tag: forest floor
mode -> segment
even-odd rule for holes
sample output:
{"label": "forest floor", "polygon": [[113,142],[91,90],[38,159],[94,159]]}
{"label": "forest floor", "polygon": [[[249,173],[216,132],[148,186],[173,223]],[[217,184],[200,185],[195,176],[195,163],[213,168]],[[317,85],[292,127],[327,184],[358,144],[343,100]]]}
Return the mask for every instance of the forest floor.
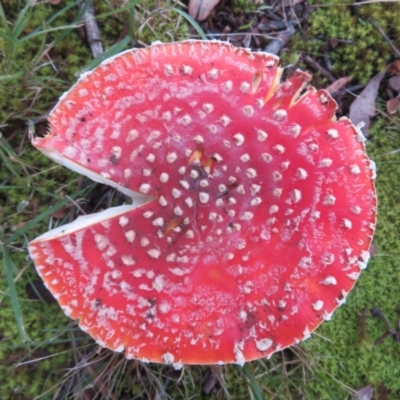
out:
{"label": "forest floor", "polygon": [[[374,1],[224,0],[210,7],[204,20],[196,21],[187,1],[169,0],[96,0],[93,15],[95,23],[85,23],[90,3],[71,0],[3,0],[0,4],[0,250],[3,265],[0,271],[0,400],[56,399],[258,399],[400,399],[400,217],[400,3],[393,1]],[[47,116],[61,95],[73,85],[81,73],[92,69],[106,59],[130,47],[144,47],[158,40],[166,42],[187,39],[212,39],[228,41],[234,45],[279,54],[286,78],[298,67],[313,74],[312,85],[319,89],[327,88],[338,104],[338,116],[362,116],[369,124],[366,144],[368,155],[376,162],[378,173],[376,184],[379,202],[379,217],[368,269],[362,273],[345,305],[336,310],[330,322],[323,323],[308,340],[264,359],[238,366],[186,366],[178,371],[168,365],[146,364],[100,347],[72,321],[66,317],[39,277],[28,253],[28,242],[51,228],[70,222],[83,213],[89,214],[124,202],[127,198],[109,187],[94,183],[52,162],[30,145],[32,135],[44,136],[47,131]],[[356,98],[365,98],[364,102],[350,108]],[[205,2],[191,0],[193,8]]]}

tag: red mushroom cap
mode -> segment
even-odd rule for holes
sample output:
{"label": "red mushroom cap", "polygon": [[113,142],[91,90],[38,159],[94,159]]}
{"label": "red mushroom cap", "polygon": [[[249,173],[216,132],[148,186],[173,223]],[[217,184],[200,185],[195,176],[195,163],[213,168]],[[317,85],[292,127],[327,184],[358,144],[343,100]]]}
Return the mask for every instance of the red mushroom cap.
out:
{"label": "red mushroom cap", "polygon": [[264,53],[256,53],[221,42],[188,41],[183,43],[155,44],[147,48],[126,51],[84,75],[72,89],[64,95],[49,117],[50,132],[47,137],[33,139],[33,145],[53,159],[96,180],[109,184],[136,198],[133,205],[114,208],[86,217],[47,233],[30,243],[30,252],[39,273],[68,316],[72,318],[101,345],[116,351],[125,351],[126,357],[173,364],[177,367],[183,364],[240,363],[266,356],[304,339],[344,301],[367,262],[376,219],[376,200],[373,163],[366,157],[362,134],[348,119],[335,120],[336,104],[327,92],[309,87],[301,94],[310,77],[300,70],[282,84],[277,56]]}

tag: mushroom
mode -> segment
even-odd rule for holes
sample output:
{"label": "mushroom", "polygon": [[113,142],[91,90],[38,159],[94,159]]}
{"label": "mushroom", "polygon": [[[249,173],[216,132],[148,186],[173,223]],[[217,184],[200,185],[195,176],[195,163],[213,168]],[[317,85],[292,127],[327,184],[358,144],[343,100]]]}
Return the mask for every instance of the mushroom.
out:
{"label": "mushroom", "polygon": [[336,104],[326,91],[307,86],[311,76],[299,70],[281,84],[278,57],[267,53],[256,53],[218,41],[185,41],[129,50],[105,62],[81,78],[61,99],[49,116],[50,132],[45,138],[33,138],[33,145],[53,160],[94,180],[109,184],[133,198],[132,204],[108,209],[52,230],[32,241],[28,247],[38,272],[67,315],[72,318],[101,345],[115,351],[124,351],[127,358],[171,364],[178,368],[184,364],[239,363],[265,357],[305,339],[341,305],[367,263],[376,219],[375,166],[366,155],[363,136],[349,119],[335,119]]}

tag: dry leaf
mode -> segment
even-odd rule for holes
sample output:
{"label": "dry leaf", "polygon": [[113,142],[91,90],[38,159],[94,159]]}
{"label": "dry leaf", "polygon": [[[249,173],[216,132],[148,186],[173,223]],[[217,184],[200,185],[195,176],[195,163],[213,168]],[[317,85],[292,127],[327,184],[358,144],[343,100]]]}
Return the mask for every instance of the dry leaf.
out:
{"label": "dry leaf", "polygon": [[400,74],[400,60],[397,60],[392,63],[388,65],[387,69],[387,73],[392,76],[392,75],[396,75]]}
{"label": "dry leaf", "polygon": [[73,205],[74,204],[70,203],[68,204],[54,212],[52,215],[53,218],[60,219],[64,218],[70,210]]}
{"label": "dry leaf", "polygon": [[391,76],[393,77],[389,78],[388,83],[389,88],[398,92],[400,92],[400,75],[395,75],[397,76]]}
{"label": "dry leaf", "polygon": [[335,81],[324,90],[328,91],[329,93],[333,93],[342,89],[343,89],[352,78],[353,77],[347,76],[349,77],[344,77],[339,79]]}
{"label": "dry leaf", "polygon": [[373,390],[372,386],[367,386],[359,390],[355,393],[355,399],[358,400],[371,400],[373,395]]}
{"label": "dry leaf", "polygon": [[219,2],[221,0],[190,0],[188,8],[189,14],[192,18],[197,20],[200,21],[205,20],[210,14],[214,8]]}
{"label": "dry leaf", "polygon": [[397,97],[389,100],[388,99],[386,106],[387,104],[387,112],[390,114],[394,114],[398,111],[400,111],[400,96]]}
{"label": "dry leaf", "polygon": [[352,104],[350,108],[350,114],[349,116],[352,122],[357,126],[362,123],[366,124],[360,129],[367,138],[368,134],[368,131],[370,123],[370,118],[376,114],[376,110],[375,103],[380,83],[385,74],[385,71],[383,71],[374,76],[368,84]]}

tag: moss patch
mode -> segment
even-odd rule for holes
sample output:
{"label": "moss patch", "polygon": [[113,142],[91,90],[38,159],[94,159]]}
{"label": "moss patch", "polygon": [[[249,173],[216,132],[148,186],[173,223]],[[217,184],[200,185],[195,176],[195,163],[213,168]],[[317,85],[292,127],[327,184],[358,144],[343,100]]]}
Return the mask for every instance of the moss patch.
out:
{"label": "moss patch", "polygon": [[[357,6],[347,6],[342,3],[354,4],[353,1],[334,0],[322,1],[317,0],[309,3],[328,5],[324,7],[317,7],[311,14],[303,32],[295,35],[289,46],[289,54],[303,52],[317,58],[323,57],[326,52],[331,59],[334,73],[339,77],[346,76],[352,76],[355,83],[367,83],[374,74],[384,69],[388,61],[392,59],[394,55],[393,51],[387,42],[373,25],[371,19],[376,22],[383,31],[392,39],[395,46],[400,47],[400,3],[380,3]],[[292,56],[284,54],[283,63],[287,62]],[[338,3],[343,5],[334,5]]]}
{"label": "moss patch", "polygon": [[[400,221],[398,217],[400,213],[400,158],[399,154],[388,155],[389,152],[400,148],[399,120],[396,125],[396,131],[388,130],[388,121],[383,119],[378,121],[372,129],[367,148],[370,157],[376,161],[378,169],[376,184],[378,195],[379,211],[377,229],[374,242],[377,249],[376,254],[369,262],[368,269],[363,272],[353,291],[349,294],[346,304],[336,311],[331,322],[323,323],[316,333],[326,338],[314,337],[303,345],[306,350],[318,354],[320,364],[328,371],[331,377],[354,389],[361,388],[368,385],[373,385],[376,392],[381,386],[391,390],[393,399],[400,398],[400,365],[398,359],[400,352],[400,344],[388,339],[378,346],[372,347],[373,342],[387,330],[379,319],[370,317],[366,321],[366,332],[361,332],[360,315],[365,307],[369,308],[380,307],[394,329],[399,318],[398,307],[400,300]],[[318,398],[325,398],[323,386],[317,381],[312,385]],[[389,132],[396,132],[393,136]]]}

